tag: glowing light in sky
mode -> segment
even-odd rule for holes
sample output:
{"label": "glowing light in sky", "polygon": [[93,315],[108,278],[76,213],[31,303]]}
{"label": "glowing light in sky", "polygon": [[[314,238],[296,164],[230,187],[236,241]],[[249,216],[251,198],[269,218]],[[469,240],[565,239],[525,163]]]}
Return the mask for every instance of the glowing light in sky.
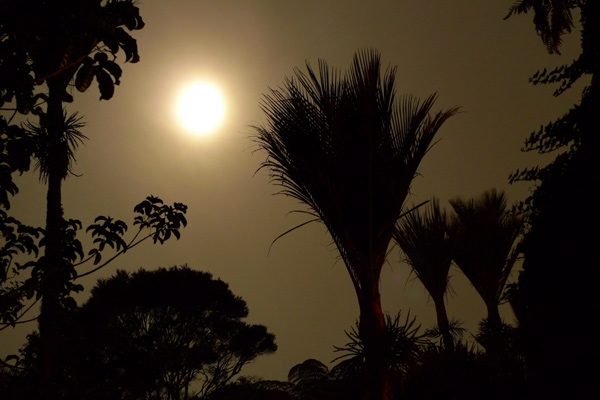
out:
{"label": "glowing light in sky", "polygon": [[222,119],[224,111],[224,105],[222,97],[217,88],[211,85],[204,83],[199,83],[191,86],[184,90],[179,99],[177,109],[180,120],[187,129],[195,133],[204,134],[211,132],[217,127]]}

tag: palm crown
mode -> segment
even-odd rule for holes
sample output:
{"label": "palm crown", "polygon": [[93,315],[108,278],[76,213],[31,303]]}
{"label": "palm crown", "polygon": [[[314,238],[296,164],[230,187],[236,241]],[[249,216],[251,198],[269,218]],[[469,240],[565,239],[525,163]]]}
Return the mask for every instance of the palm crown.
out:
{"label": "palm crown", "polygon": [[380,55],[372,50],[356,54],[349,72],[342,77],[338,71],[329,69],[326,63],[320,60],[317,73],[307,64],[308,75],[296,69],[294,78],[286,79],[284,89],[274,90],[264,98],[263,107],[269,119],[268,126],[257,128],[259,146],[267,151],[269,157],[262,167],[270,168],[273,182],[283,187],[283,193],[295,198],[309,206],[314,217],[325,224],[338,248],[357,289],[379,274],[392,233],[418,166],[443,122],[456,112],[455,108],[429,116],[437,95],[431,95],[422,103],[408,95],[398,104],[395,97],[395,68],[388,68],[382,77]]}

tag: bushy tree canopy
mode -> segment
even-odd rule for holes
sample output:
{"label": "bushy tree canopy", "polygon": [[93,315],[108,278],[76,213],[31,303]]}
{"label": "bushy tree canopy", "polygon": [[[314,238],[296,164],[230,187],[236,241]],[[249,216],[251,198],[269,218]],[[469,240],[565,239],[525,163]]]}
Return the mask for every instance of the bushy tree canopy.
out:
{"label": "bushy tree canopy", "polygon": [[[244,300],[232,293],[225,282],[213,278],[211,274],[194,270],[185,266],[151,271],[143,270],[131,273],[122,270],[109,279],[100,280],[92,292],[91,298],[71,315],[65,326],[61,365],[68,399],[134,399],[157,398],[173,400],[188,399],[192,394],[204,397],[221,387],[239,372],[243,366],[261,355],[276,351],[274,337],[264,326],[249,324],[242,320],[249,314]],[[28,346],[35,349],[35,341]]]}

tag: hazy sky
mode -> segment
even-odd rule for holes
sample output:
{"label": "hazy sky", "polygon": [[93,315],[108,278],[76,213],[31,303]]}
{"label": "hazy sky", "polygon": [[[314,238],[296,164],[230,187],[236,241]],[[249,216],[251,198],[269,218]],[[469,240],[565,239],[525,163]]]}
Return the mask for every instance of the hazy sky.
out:
{"label": "hazy sky", "polygon": [[[552,88],[530,86],[528,79],[537,69],[569,62],[577,51],[577,37],[566,41],[562,57],[547,55],[533,28],[530,15],[502,21],[512,1],[377,0],[365,1],[287,0],[257,1],[143,0],[138,3],[147,27],[133,34],[137,38],[142,62],[125,66],[122,82],[112,100],[99,102],[97,91],[76,95],[70,110],[81,112],[88,124],[84,132],[91,139],[78,151],[76,173],[82,176],[68,178],[64,192],[65,217],[78,219],[87,227],[98,214],[124,219],[131,228],[134,206],[152,193],[169,203],[176,201],[189,205],[188,226],[182,233],[182,239],[162,246],[148,244],[135,249],[85,283],[88,290],[99,276],[107,276],[119,269],[152,268],[184,264],[204,270],[229,283],[233,292],[248,301],[251,322],[265,324],[276,336],[279,349],[275,355],[261,358],[243,372],[271,379],[286,379],[290,367],[311,357],[327,363],[335,357],[332,346],[346,343],[345,333],[358,318],[358,307],[348,275],[323,225],[311,224],[280,239],[267,254],[272,240],[305,219],[287,212],[303,207],[292,199],[273,195],[277,189],[269,183],[267,171],[255,172],[266,156],[252,143],[252,127],[265,121],[258,105],[263,92],[278,85],[308,58],[315,66],[319,57],[344,70],[356,50],[374,46],[381,52],[384,65],[398,65],[398,94],[410,93],[422,98],[436,91],[440,96],[435,110],[460,105],[463,112],[449,120],[438,134],[439,141],[427,155],[412,186],[412,202],[421,202],[436,194],[444,203],[454,196],[474,196],[492,187],[507,191],[512,202],[525,198],[529,190],[526,184],[510,186],[506,177],[517,168],[535,164],[540,158],[519,152],[529,132],[563,114],[576,101],[577,88],[557,99],[551,96]],[[204,79],[220,87],[226,102],[225,120],[211,138],[194,138],[177,122],[175,107],[178,96],[187,85]],[[383,308],[392,314],[410,311],[426,329],[435,322],[434,306],[419,281],[409,278],[409,268],[399,262],[399,252],[394,249],[382,277]],[[451,269],[454,294],[449,298],[448,315],[463,320],[472,333],[485,312],[485,306],[457,269]],[[14,202],[14,210],[26,223],[43,226],[45,191],[32,173],[19,179],[21,192]],[[23,341],[21,336],[4,332],[1,340],[13,338],[13,350]],[[20,335],[36,327],[20,328]],[[506,318],[513,318],[509,309],[504,309]]]}

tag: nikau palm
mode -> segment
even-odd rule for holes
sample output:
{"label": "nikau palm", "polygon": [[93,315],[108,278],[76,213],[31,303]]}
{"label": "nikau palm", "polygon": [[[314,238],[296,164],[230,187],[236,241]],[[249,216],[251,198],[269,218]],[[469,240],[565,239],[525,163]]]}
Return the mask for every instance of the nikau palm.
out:
{"label": "nikau palm", "polygon": [[450,201],[456,213],[456,221],[459,227],[454,253],[454,260],[456,264],[466,276],[485,302],[488,314],[487,321],[491,330],[498,333],[502,324],[498,307],[505,284],[519,253],[519,246],[515,244],[522,232],[524,220],[521,216],[511,214],[507,208],[507,199],[504,193],[491,190],[483,193],[479,198],[466,200],[459,197]]}
{"label": "nikau palm", "polygon": [[367,369],[367,387],[365,398],[391,398],[390,384],[379,347],[386,327],[380,301],[379,285],[380,273],[395,226],[418,166],[441,125],[456,112],[456,108],[429,114],[437,95],[430,95],[423,103],[408,95],[398,103],[395,96],[395,68],[388,68],[382,75],[380,56],[374,49],[356,53],[349,70],[343,75],[320,60],[317,72],[307,62],[307,74],[295,69],[294,77],[286,79],[283,87],[264,96],[262,107],[268,118],[267,125],[256,127],[258,146],[269,154],[262,167],[270,170],[273,183],[283,187],[282,193],[297,199],[307,205],[314,221],[322,221],[330,233],[351,278],[358,300],[360,311],[359,332],[364,343]]}
{"label": "nikau palm", "polygon": [[399,221],[394,237],[414,272],[434,301],[437,316],[438,326],[445,348],[453,348],[453,339],[445,306],[445,295],[449,285],[449,271],[452,261],[455,233],[454,225],[450,221],[445,211],[440,209],[438,200],[434,199],[423,212],[416,210],[409,213]]}

